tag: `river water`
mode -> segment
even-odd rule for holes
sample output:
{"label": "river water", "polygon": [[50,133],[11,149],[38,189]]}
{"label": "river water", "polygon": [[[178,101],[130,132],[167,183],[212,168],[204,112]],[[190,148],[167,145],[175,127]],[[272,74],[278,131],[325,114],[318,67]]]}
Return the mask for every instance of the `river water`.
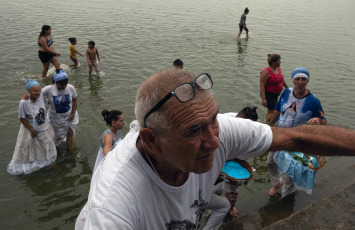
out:
{"label": "river water", "polygon": [[[311,74],[309,88],[321,101],[329,124],[355,128],[355,101],[353,68],[355,57],[355,30],[354,17],[355,1],[351,0],[298,0],[277,0],[233,1],[189,0],[171,1],[148,0],[52,1],[0,0],[0,38],[2,42],[0,53],[0,71],[1,75],[0,92],[1,105],[0,138],[1,142],[0,157],[0,224],[2,229],[72,229],[76,218],[87,198],[92,171],[99,146],[98,138],[106,127],[101,115],[103,109],[118,109],[124,112],[126,124],[123,134],[127,133],[129,122],[134,119],[134,107],[135,93],[141,82],[159,70],[171,68],[174,59],[182,58],[185,69],[195,73],[210,72],[215,83],[214,92],[221,112],[239,111],[243,106],[257,105],[260,121],[264,121],[265,109],[261,105],[259,94],[259,73],[267,64],[267,53],[279,53],[282,58],[281,67],[288,85],[292,85],[290,75],[293,69],[299,66],[307,67]],[[58,147],[58,158],[54,166],[26,176],[13,176],[7,173],[6,168],[12,156],[20,124],[17,117],[20,95],[25,93],[25,80],[30,77],[39,81],[42,87],[52,83],[50,78],[40,79],[42,66],[37,55],[37,38],[43,24],[51,25],[55,50],[61,53],[59,60],[63,68],[68,71],[70,82],[76,87],[78,94],[78,108],[80,122],[76,130],[75,143],[79,154],[75,156],[68,153],[65,144]],[[80,66],[76,69],[69,69],[69,37],[77,37],[77,51],[85,53],[88,40],[94,40],[100,54],[101,77],[88,75],[85,58],[78,56]],[[265,162],[266,154],[250,160],[256,169],[254,182],[246,189],[241,189],[238,200],[248,199],[255,194],[270,188]],[[250,33],[248,40],[243,32],[242,39],[236,39],[240,16],[247,5],[250,10],[246,20]],[[353,158],[344,158],[327,164],[346,164]],[[320,173],[328,173],[326,166]]]}

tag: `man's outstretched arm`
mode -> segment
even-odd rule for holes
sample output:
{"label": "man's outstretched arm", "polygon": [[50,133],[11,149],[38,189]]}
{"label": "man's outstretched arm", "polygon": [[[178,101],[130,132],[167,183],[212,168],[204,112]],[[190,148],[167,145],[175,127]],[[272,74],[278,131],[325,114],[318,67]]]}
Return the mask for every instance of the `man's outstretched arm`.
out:
{"label": "man's outstretched arm", "polygon": [[285,150],[302,152],[306,154],[313,154],[327,156],[355,156],[355,130],[344,128],[331,126],[309,125],[303,125],[298,127],[288,128],[283,128],[271,127],[273,134],[273,140],[269,150],[272,151]]}

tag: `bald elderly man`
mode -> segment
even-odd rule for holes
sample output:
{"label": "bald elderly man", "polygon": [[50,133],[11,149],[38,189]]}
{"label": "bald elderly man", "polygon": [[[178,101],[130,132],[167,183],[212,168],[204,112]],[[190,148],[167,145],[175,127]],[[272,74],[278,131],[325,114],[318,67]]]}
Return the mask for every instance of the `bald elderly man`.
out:
{"label": "bald elderly man", "polygon": [[290,150],[326,155],[355,155],[355,131],[336,127],[306,125],[293,128],[278,128],[244,119],[218,115],[218,106],[211,92],[213,83],[210,75],[205,73],[197,76],[185,71],[172,69],[155,74],[143,83],[137,92],[135,108],[135,112],[140,128],[131,130],[126,136],[102,162],[93,175],[88,200],[78,217],[75,229],[145,229],[198,229],[201,223],[201,219],[210,199],[214,183],[226,160],[234,158],[249,158],[259,156],[267,151]]}

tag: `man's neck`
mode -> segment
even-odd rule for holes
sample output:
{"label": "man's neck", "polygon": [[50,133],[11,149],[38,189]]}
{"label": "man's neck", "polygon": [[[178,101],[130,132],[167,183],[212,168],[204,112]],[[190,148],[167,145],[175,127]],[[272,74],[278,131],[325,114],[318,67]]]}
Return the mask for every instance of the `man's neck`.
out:
{"label": "man's neck", "polygon": [[295,89],[293,92],[295,97],[300,98],[302,98],[309,94],[309,90],[305,89],[306,90],[300,90],[302,91],[298,90]]}
{"label": "man's neck", "polygon": [[160,162],[155,159],[152,155],[147,152],[141,143],[140,138],[138,138],[136,145],[137,148],[141,155],[147,163],[160,178],[163,182],[171,186],[173,186],[177,187],[181,186],[186,182],[189,177],[189,173],[178,170],[173,166],[172,166],[166,162]]}

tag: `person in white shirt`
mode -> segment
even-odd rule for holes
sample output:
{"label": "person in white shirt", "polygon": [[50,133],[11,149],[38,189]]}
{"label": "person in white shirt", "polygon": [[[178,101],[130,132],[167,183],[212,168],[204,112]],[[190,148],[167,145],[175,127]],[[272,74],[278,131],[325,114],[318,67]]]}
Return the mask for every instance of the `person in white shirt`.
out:
{"label": "person in white shirt", "polygon": [[[215,229],[222,224],[223,220],[228,212],[232,217],[237,218],[239,213],[235,206],[238,195],[238,184],[231,181],[226,178],[224,174],[220,174],[215,183],[212,192],[213,190],[207,209],[211,209],[211,214],[206,225],[203,229]],[[245,107],[237,113],[233,112],[224,113],[223,115],[226,115],[235,118],[240,118],[249,119],[253,121],[258,121],[258,115],[256,111],[257,107],[252,107],[248,106]],[[220,195],[224,192],[224,197]]]}
{"label": "person in white shirt", "polygon": [[210,90],[213,85],[211,77],[207,72],[196,76],[186,71],[173,69],[157,73],[144,82],[137,92],[135,112],[139,127],[130,131],[104,159],[93,175],[88,200],[77,219],[75,229],[198,229],[201,223],[201,219],[210,199],[214,183],[226,160],[238,157],[243,159],[258,156],[269,150],[273,151],[286,149],[320,153],[327,155],[355,155],[355,131],[343,128],[314,126],[301,126],[290,129],[273,127],[246,119],[238,119],[223,115],[218,115],[218,106]]}
{"label": "person in white shirt", "polygon": [[55,143],[57,147],[62,141],[66,140],[69,151],[73,153],[74,145],[74,140],[75,128],[79,121],[79,116],[77,110],[77,94],[76,90],[74,86],[68,83],[68,76],[64,70],[59,70],[61,71],[55,73],[53,77],[53,84],[43,88],[42,94],[49,99],[50,108],[48,114],[49,120],[55,134]]}
{"label": "person in white shirt", "polygon": [[45,110],[46,110],[44,97],[41,93],[40,85],[37,81],[27,78],[26,89],[29,93],[29,99],[21,99],[19,106],[19,111],[18,116],[21,124],[15,148],[11,162],[8,164],[7,171],[13,175],[28,174],[38,170],[53,163],[57,157],[56,147],[48,129],[48,122],[45,115]]}

